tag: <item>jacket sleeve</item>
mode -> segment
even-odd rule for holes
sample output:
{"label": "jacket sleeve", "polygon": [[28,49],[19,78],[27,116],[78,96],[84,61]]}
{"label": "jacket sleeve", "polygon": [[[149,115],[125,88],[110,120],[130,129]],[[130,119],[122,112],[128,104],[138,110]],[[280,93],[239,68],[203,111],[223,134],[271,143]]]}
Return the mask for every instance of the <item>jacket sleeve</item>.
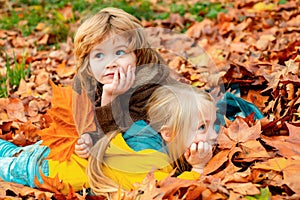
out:
{"label": "jacket sleeve", "polygon": [[126,131],[132,124],[132,123],[138,120],[147,120],[146,113],[146,105],[149,98],[151,96],[155,89],[160,86],[156,84],[148,84],[140,87],[133,91],[129,91],[122,95],[116,97],[112,103],[105,106],[100,107],[96,107],[95,112],[96,110],[96,117],[101,128],[105,134],[111,131],[117,130],[121,130]]}

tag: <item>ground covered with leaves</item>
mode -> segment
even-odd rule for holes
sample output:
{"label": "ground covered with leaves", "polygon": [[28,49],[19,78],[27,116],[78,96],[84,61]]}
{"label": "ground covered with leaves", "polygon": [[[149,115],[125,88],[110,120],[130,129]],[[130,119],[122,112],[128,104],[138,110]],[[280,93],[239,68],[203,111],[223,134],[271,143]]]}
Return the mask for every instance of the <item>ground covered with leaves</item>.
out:
{"label": "ground covered with leaves", "polygon": [[[195,2],[190,1],[194,11],[184,3],[174,7],[171,1],[167,3],[169,7],[163,6],[157,1],[150,1],[150,10],[157,14],[155,18],[141,18],[154,45],[163,56],[171,69],[178,73],[177,78],[186,81],[195,86],[209,90],[214,94],[222,94],[218,88],[234,93],[238,92],[242,98],[256,105],[264,115],[263,119],[257,120],[251,115],[244,118],[238,116],[235,121],[226,120],[226,125],[220,130],[214,157],[207,165],[200,180],[196,181],[187,181],[170,177],[157,183],[151,174],[133,191],[128,193],[119,199],[271,199],[300,199],[300,81],[299,77],[300,57],[300,1],[268,1],[246,0],[239,3],[227,1],[216,4],[208,3],[206,7],[211,6],[209,11],[199,7]],[[78,137],[75,130],[73,119],[65,116],[72,116],[70,111],[71,99],[70,95],[72,79],[76,71],[72,52],[73,44],[71,34],[64,39],[58,38],[51,30],[52,26],[42,21],[33,26],[26,20],[21,20],[18,27],[0,30],[0,39],[1,55],[0,59],[1,89],[0,108],[0,137],[21,146],[32,144],[41,139],[49,146],[56,145],[58,140],[64,140],[64,145],[58,146],[57,151],[50,155],[54,159],[64,158],[68,157]],[[59,178],[46,181],[41,190],[34,189],[17,184],[0,181],[0,199],[21,199],[27,198],[40,199],[76,199],[95,198],[86,195],[84,187],[80,194],[70,190],[69,195],[65,196],[59,193]],[[65,4],[56,11],[70,32],[78,27],[81,13],[74,12],[74,4]],[[25,9],[7,1],[1,1],[1,14],[12,10]],[[34,29],[26,35],[19,27],[26,27]],[[52,18],[57,15],[50,12]],[[63,156],[60,152],[67,152]],[[153,29],[148,27],[158,27]]]}

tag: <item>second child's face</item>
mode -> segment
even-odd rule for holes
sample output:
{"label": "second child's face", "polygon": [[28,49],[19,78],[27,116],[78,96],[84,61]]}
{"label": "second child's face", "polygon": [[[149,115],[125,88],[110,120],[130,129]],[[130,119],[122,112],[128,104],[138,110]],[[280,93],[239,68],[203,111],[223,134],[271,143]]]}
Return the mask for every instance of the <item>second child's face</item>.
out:
{"label": "second child's face", "polygon": [[95,46],[91,51],[89,55],[89,61],[92,72],[97,81],[103,84],[108,84],[112,83],[114,77],[114,73],[121,68],[122,68],[126,75],[129,66],[136,67],[136,57],[134,52],[128,50],[128,42],[122,37],[113,37],[112,39],[108,39]]}
{"label": "second child's face", "polygon": [[[210,111],[215,109],[207,107],[206,107],[203,108],[203,113],[205,113],[205,116],[200,116],[200,121],[198,122],[197,129],[192,130],[194,138],[193,138],[189,145],[192,143],[207,142],[212,145],[215,141],[217,137],[217,133],[215,132],[213,124],[214,124],[214,117],[211,115],[214,114]],[[213,118],[213,122],[212,120]]]}

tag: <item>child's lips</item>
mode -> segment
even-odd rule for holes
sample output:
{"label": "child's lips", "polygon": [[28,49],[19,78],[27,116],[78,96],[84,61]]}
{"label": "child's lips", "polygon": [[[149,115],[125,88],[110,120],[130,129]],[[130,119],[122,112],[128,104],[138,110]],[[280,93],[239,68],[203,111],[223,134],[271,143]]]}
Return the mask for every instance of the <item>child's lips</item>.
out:
{"label": "child's lips", "polygon": [[104,75],[106,76],[104,77],[110,76],[114,76],[114,73],[109,73]]}

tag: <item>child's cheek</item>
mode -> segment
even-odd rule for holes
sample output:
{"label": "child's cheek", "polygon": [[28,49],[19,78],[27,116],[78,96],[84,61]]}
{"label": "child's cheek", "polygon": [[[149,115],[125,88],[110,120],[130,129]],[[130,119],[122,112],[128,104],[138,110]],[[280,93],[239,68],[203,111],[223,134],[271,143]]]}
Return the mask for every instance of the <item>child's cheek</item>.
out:
{"label": "child's cheek", "polygon": [[191,137],[187,139],[185,147],[187,149],[189,149],[193,142],[194,142],[194,139],[195,138]]}

